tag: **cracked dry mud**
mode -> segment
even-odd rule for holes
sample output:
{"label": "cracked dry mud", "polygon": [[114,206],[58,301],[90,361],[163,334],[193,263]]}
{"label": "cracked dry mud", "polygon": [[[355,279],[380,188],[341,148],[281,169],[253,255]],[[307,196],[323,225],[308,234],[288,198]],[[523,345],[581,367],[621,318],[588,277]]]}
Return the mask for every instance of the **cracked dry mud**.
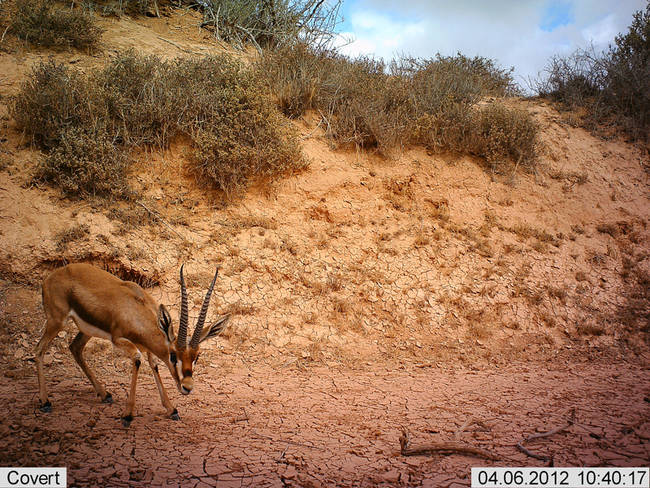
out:
{"label": "cracked dry mud", "polygon": [[[555,466],[645,466],[650,459],[649,372],[647,366],[606,361],[574,362],[564,359],[548,362],[523,362],[500,368],[449,369],[407,364],[400,368],[363,365],[357,368],[295,364],[287,366],[225,355],[197,369],[198,391],[186,398],[172,392],[182,417],[178,423],[164,417],[150,372],[141,375],[136,418],[127,430],[118,422],[126,397],[127,380],[108,379],[107,385],[117,401],[112,405],[103,405],[68,358],[52,363],[48,373],[53,412],[45,415],[37,410],[36,378],[31,373],[18,380],[0,379],[0,407],[11,414],[3,420],[0,433],[5,445],[0,456],[0,465],[67,466],[69,486],[422,486],[468,486],[471,466],[544,466],[516,451],[516,443],[533,433],[549,430],[564,423],[571,408],[576,408],[576,423],[565,431],[527,445],[534,452],[554,456]],[[412,445],[451,441],[488,449],[501,459],[489,461],[460,454],[404,457],[398,452],[401,428],[409,429]],[[104,377],[108,368],[96,365]]]}

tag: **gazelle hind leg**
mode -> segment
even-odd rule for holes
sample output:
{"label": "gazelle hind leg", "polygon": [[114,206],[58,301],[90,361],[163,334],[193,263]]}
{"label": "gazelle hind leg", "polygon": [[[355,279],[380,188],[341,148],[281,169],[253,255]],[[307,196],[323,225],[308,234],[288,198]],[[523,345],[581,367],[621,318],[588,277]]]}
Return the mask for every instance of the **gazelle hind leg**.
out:
{"label": "gazelle hind leg", "polygon": [[112,403],[112,395],[106,392],[105,388],[96,378],[93,373],[88,367],[83,356],[83,349],[91,338],[92,337],[80,331],[69,345],[69,348],[74,358],[93,386],[97,394],[101,399],[103,403]]}
{"label": "gazelle hind leg", "polygon": [[128,397],[126,410],[122,420],[123,426],[128,427],[133,419],[133,415],[135,404],[135,398],[138,374],[141,363],[141,354],[135,345],[127,339],[123,338],[118,338],[113,342],[115,346],[119,348],[127,354],[133,360],[133,369],[130,388]]}
{"label": "gazelle hind leg", "polygon": [[39,388],[40,410],[43,412],[51,412],[51,404],[48,398],[43,369],[43,357],[54,338],[63,327],[66,318],[48,317],[43,335],[36,347],[35,354],[35,362],[36,360]]}
{"label": "gazelle hind leg", "polygon": [[174,420],[181,420],[177,410],[171,403],[169,399],[163,384],[162,383],[159,372],[158,367],[152,354],[153,353],[148,352],[147,357],[149,364],[153,372],[154,378],[160,395],[161,401],[166,410],[169,417]]}

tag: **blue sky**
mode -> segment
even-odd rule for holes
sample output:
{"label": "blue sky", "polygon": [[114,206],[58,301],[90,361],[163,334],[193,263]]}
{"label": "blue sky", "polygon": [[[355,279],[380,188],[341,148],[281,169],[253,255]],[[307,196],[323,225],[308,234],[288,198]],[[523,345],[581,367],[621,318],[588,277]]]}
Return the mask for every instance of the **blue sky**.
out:
{"label": "blue sky", "polygon": [[559,27],[572,24],[576,21],[573,12],[572,3],[568,2],[550,2],[545,6],[539,26],[543,31],[551,32]]}
{"label": "blue sky", "polygon": [[479,55],[497,60],[500,66],[507,68],[514,67],[516,80],[521,83],[542,71],[549,57],[555,54],[569,54],[579,47],[588,47],[591,43],[597,49],[606,49],[618,33],[625,31],[631,22],[633,12],[644,9],[647,0],[564,0],[560,1],[538,0],[413,0],[401,3],[385,0],[343,0],[344,23],[339,27],[342,37],[338,42],[343,52],[352,56],[363,54],[389,59],[401,54],[425,58],[434,57],[436,53],[450,55],[460,52],[469,56]]}

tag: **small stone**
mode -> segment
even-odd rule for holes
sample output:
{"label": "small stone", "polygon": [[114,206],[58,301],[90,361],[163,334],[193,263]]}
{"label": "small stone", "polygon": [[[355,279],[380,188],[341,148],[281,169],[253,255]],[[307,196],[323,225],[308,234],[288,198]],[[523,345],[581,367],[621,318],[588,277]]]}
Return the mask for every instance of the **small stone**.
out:
{"label": "small stone", "polygon": [[287,479],[293,479],[296,477],[297,473],[295,467],[291,466],[289,466],[283,475],[284,478]]}
{"label": "small stone", "polygon": [[389,471],[384,475],[384,480],[390,483],[398,483],[400,479],[401,475],[400,471],[395,469],[393,469]]}

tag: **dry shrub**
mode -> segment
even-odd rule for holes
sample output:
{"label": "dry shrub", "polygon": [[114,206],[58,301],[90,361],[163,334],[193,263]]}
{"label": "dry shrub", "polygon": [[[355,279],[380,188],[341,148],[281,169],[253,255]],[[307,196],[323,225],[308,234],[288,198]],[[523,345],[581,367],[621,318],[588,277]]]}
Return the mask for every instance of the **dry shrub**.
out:
{"label": "dry shrub", "polygon": [[192,138],[195,148],[192,167],[200,179],[230,195],[234,194],[246,188],[251,178],[258,181],[269,180],[279,174],[303,168],[301,154],[295,135],[283,124],[278,115],[272,113],[265,117],[263,113],[249,113],[248,119],[243,115],[237,118],[238,125],[230,125],[227,120],[209,130],[201,130]]}
{"label": "dry shrub", "polygon": [[268,0],[261,2],[254,0],[202,0],[198,2],[184,0],[185,3],[201,6],[204,18],[201,26],[212,30],[216,38],[240,47],[252,44],[258,48],[274,48],[300,40],[316,44],[325,44],[334,37],[335,27],[342,19],[340,15],[341,0],[328,2],[321,0]]}
{"label": "dry shrub", "polygon": [[329,135],[339,144],[353,143],[358,146],[376,148],[382,155],[389,155],[393,149],[408,141],[411,121],[408,83],[404,78],[385,75],[385,63],[366,57],[360,57],[353,60],[338,55],[334,60],[327,79],[317,94],[317,105],[325,117]]}
{"label": "dry shrub", "polygon": [[449,150],[479,155],[494,164],[503,159],[532,162],[536,154],[537,126],[525,111],[512,109],[498,102],[478,109],[476,104],[485,96],[508,96],[516,93],[511,72],[497,68],[492,61],[482,57],[470,58],[461,55],[424,60],[403,58],[387,66],[381,61],[366,57],[349,58],[332,51],[312,48],[304,44],[295,44],[276,51],[265,51],[255,67],[276,97],[277,103],[284,113],[292,117],[300,116],[308,109],[318,109],[328,136],[338,144],[353,143],[359,147],[376,148],[382,155],[390,155],[394,149],[410,143],[418,143],[437,150]]}
{"label": "dry shrub", "polygon": [[308,110],[314,108],[314,99],[324,77],[328,63],[332,56],[331,52],[324,50],[316,50],[303,43],[299,43],[294,45],[282,47],[274,50],[267,50],[263,52],[258,61],[256,67],[261,76],[260,77],[267,85],[281,111],[288,117],[293,118],[301,116]]}
{"label": "dry shrub", "polygon": [[40,164],[37,169],[36,178],[52,183],[62,189],[65,194],[72,196],[127,196],[129,192],[126,180],[127,160],[122,148],[116,146],[111,136],[104,130],[87,130],[79,128],[66,129],[61,135],[59,145],[54,148]]}
{"label": "dry shrub", "polygon": [[385,154],[404,140],[409,121],[407,87],[403,78],[387,76],[384,62],[367,57],[353,59],[343,56],[332,50],[315,48],[302,43],[296,43],[277,50],[265,51],[256,65],[260,78],[264,79],[270,89],[275,95],[278,105],[287,116],[296,117],[304,114],[306,110],[314,108],[320,112],[325,123],[328,136],[338,144],[353,143],[361,147],[375,147]]}
{"label": "dry shrub", "polygon": [[164,78],[170,71],[168,62],[163,61],[157,56],[136,54],[135,51],[128,51],[115,58],[101,70],[95,73],[90,81],[97,87],[101,108],[110,130],[126,144],[157,144],[164,147],[168,142],[171,135],[170,129],[182,114],[175,111],[176,107],[170,101],[183,97],[182,92],[178,93],[179,87]]}
{"label": "dry shrub", "polygon": [[70,47],[90,49],[97,47],[101,37],[102,29],[96,25],[92,17],[88,12],[80,10],[54,9],[50,0],[16,0],[13,18],[10,28],[15,35],[34,44],[49,47]]}
{"label": "dry shrub", "polygon": [[301,168],[305,165],[295,135],[290,126],[269,101],[262,86],[250,69],[229,55],[165,61],[156,56],[144,56],[131,51],[119,55],[101,70],[84,75],[50,61],[35,68],[12,103],[11,111],[18,124],[41,148],[51,151],[41,171],[43,179],[57,184],[67,193],[125,195],[122,183],[127,162],[117,154],[135,145],[152,144],[165,147],[176,137],[183,136],[193,140],[194,150],[191,168],[198,180],[223,191],[227,197],[247,187],[251,180],[271,179],[284,172]]}
{"label": "dry shrub", "polygon": [[494,61],[480,56],[470,58],[460,54],[453,56],[442,56],[438,54],[434,59],[420,60],[406,57],[395,62],[392,67],[393,73],[414,78],[414,87],[418,93],[418,98],[423,100],[422,104],[430,108],[439,107],[451,102],[475,102],[485,96],[505,96],[516,95],[518,91],[512,76],[513,69],[505,70],[497,67]]}
{"label": "dry shrub", "polygon": [[129,15],[136,16],[140,15],[159,16],[161,12],[160,7],[168,3],[172,3],[165,0],[96,0],[92,2],[104,16],[108,16],[113,15],[117,17],[124,15]]}
{"label": "dry shrub", "polygon": [[577,111],[586,109],[586,117],[583,123],[589,128],[598,129],[608,122],[620,127],[634,138],[649,142],[650,136],[650,3],[644,9],[635,13],[627,32],[616,37],[614,43],[607,51],[597,52],[593,49],[581,49],[566,57],[554,56],[549,62],[545,70],[545,77],[535,82],[535,88],[539,95],[561,103],[568,109]]}
{"label": "dry shrub", "polygon": [[90,125],[90,119],[87,84],[80,73],[69,69],[63,64],[58,64],[51,60],[35,66],[30,74],[23,83],[18,94],[10,105],[10,113],[16,121],[18,127],[31,136],[33,142],[42,148],[48,150],[55,147],[59,144],[62,131],[70,127],[81,127]]}
{"label": "dry shrub", "polygon": [[524,110],[508,107],[501,103],[492,103],[481,108],[477,117],[476,127],[471,132],[469,139],[472,143],[469,147],[470,152],[485,158],[494,167],[505,160],[512,160],[522,163],[530,164],[537,153],[537,136],[539,129],[537,124],[529,113]]}

